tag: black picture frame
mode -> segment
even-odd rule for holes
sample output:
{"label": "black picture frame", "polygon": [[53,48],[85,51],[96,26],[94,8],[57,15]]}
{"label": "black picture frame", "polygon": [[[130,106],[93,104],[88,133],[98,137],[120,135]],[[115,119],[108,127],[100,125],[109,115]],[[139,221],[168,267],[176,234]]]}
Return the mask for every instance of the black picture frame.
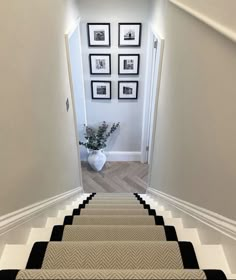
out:
{"label": "black picture frame", "polygon": [[[110,47],[111,45],[111,38],[110,23],[87,23],[87,27],[88,45],[90,47]],[[97,34],[93,34],[94,36],[94,40],[92,37],[92,32],[97,32]],[[95,36],[98,36],[98,38],[96,41]]]}
{"label": "black picture frame", "polygon": [[[93,100],[111,100],[112,96],[112,82],[110,81],[92,80],[91,83],[91,95]],[[99,90],[101,91],[100,96],[100,98],[98,92],[95,92],[95,88],[96,84],[101,86],[99,87],[102,87]],[[106,89],[110,90],[104,94],[104,90],[108,90]],[[105,85],[106,87],[105,89],[103,88]],[[106,96],[103,96],[104,95]]]}
{"label": "black picture frame", "polygon": [[[139,75],[140,63],[140,54],[119,54],[118,57],[118,75]],[[135,69],[130,69],[133,67]],[[126,60],[124,59],[127,58]]]}
{"label": "black picture frame", "polygon": [[[139,82],[137,81],[118,81],[118,99],[121,100],[137,100],[138,98]],[[121,91],[122,85],[124,86],[123,89],[123,94]],[[136,90],[135,91],[133,94],[132,90]],[[124,94],[125,90],[127,92]],[[131,92],[130,94],[129,92],[130,90]],[[127,97],[126,95],[127,94]]]}
{"label": "black picture frame", "polygon": [[[90,73],[92,75],[111,75],[111,54],[89,54]],[[100,64],[101,64],[101,69],[97,69],[99,68],[99,59],[101,60]],[[105,68],[106,69],[102,68],[103,66],[102,64],[104,64]],[[94,61],[94,58],[95,60],[97,56],[97,61]],[[108,62],[108,66],[106,65]]]}
{"label": "black picture frame", "polygon": [[119,47],[141,47],[142,29],[142,23],[119,23],[118,31],[119,29],[118,36],[118,43]]}

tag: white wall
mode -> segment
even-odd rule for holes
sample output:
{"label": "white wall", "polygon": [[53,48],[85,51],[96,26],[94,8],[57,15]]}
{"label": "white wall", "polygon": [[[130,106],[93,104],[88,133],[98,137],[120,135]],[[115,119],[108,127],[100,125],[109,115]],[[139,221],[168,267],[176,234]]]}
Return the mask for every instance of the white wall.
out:
{"label": "white wall", "polygon": [[[230,218],[236,219],[235,203],[236,167],[236,130],[235,126],[236,112],[235,76],[236,70],[236,44],[200,21],[168,2],[170,1],[154,1],[152,20],[157,32],[163,33],[165,40],[165,45],[161,85],[158,110],[157,127],[153,165],[151,177],[151,186],[157,189]],[[215,15],[228,14],[227,24],[236,31],[235,24],[235,17],[232,12],[235,8],[235,1],[224,1],[225,6],[222,10],[222,1],[202,1],[188,0],[183,2],[192,7],[199,3],[198,9],[207,16],[218,19]],[[158,17],[159,13],[165,15],[162,19]],[[222,16],[220,23],[225,23]],[[209,9],[210,3],[214,9]]]}
{"label": "white wall", "polygon": [[167,23],[166,18],[166,8],[168,4],[168,1],[162,0],[151,0],[150,3],[151,3],[150,16],[150,22],[154,30],[161,38],[165,38],[165,24]]}
{"label": "white wall", "polygon": [[[109,150],[116,151],[141,152],[142,125],[145,82],[146,60],[147,34],[149,5],[149,1],[135,0],[128,0],[114,1],[106,0],[98,1],[92,0],[84,1],[79,1],[79,9],[81,14],[82,26],[82,41],[83,57],[87,112],[88,124],[93,125],[105,120],[110,123],[115,122],[121,122],[120,132],[109,145]],[[140,22],[143,24],[142,35],[142,41],[141,48],[118,48],[118,22]],[[106,22],[111,23],[111,48],[88,48],[87,33],[86,22]],[[112,76],[90,76],[88,55],[91,53],[112,53]],[[118,55],[123,53],[141,53],[140,76],[125,76],[118,78]],[[91,89],[90,80],[112,80],[112,101],[91,100]],[[139,80],[139,95],[138,100],[124,101],[122,100],[118,101],[118,80],[130,80]]]}
{"label": "white wall", "polygon": [[[0,78],[0,90],[1,94],[0,111],[0,126],[1,130],[0,145],[0,183],[1,187],[0,202],[0,215],[5,214],[42,200],[75,188],[79,186],[79,174],[73,117],[65,47],[64,34],[66,30],[78,16],[78,11],[74,1],[60,0],[23,0],[19,1],[11,0],[1,0],[0,5],[0,31],[1,35],[0,64],[1,73]],[[67,114],[65,103],[68,96],[70,103],[70,109]]]}

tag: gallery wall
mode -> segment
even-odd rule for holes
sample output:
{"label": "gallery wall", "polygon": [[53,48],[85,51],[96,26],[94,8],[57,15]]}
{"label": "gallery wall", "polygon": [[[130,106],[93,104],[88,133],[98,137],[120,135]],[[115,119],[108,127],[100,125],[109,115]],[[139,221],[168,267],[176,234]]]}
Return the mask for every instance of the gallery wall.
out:
{"label": "gallery wall", "polygon": [[[161,85],[156,128],[155,149],[153,159],[153,167],[151,177],[151,187],[233,219],[236,219],[235,205],[236,165],[236,130],[235,126],[236,112],[235,78],[236,64],[236,44],[204,23],[167,1],[155,0],[153,8],[152,22],[157,32],[162,34],[165,39],[165,45]],[[178,2],[186,4],[190,7],[197,10],[212,20],[236,31],[236,21],[233,12],[236,7],[235,1],[223,1],[219,0],[209,1],[182,0]],[[214,9],[205,9],[210,2]],[[220,14],[228,15],[220,18]]]}
{"label": "gallery wall", "polygon": [[[0,24],[1,40],[0,63],[0,90],[1,94],[0,113],[0,125],[1,129],[0,150],[1,157],[0,162],[0,183],[1,187],[0,204],[0,216],[70,190],[79,186],[79,174],[74,124],[70,93],[64,35],[67,29],[78,16],[78,11],[74,1],[54,0],[23,0],[19,1],[9,0],[1,0],[0,5]],[[68,97],[70,104],[70,109],[67,114],[65,102]]]}
{"label": "gallery wall", "polygon": [[[82,24],[81,27],[81,32],[83,59],[86,99],[87,119],[89,125],[96,125],[104,120],[109,123],[120,122],[120,130],[109,144],[108,150],[114,152],[131,152],[131,158],[135,160],[140,160],[141,150],[142,127],[143,115],[143,108],[145,88],[146,54],[149,5],[149,1],[135,0],[128,0],[116,1],[104,0],[100,1],[92,0],[84,1],[78,1]],[[142,22],[142,42],[140,48],[118,48],[118,22]],[[111,24],[111,48],[88,48],[87,22],[106,22]],[[110,53],[112,67],[111,72],[111,76],[100,76],[90,75],[89,61],[88,56],[93,53]],[[137,76],[118,76],[118,54],[140,54],[140,74]],[[90,84],[91,80],[105,80],[112,81],[112,100],[92,100],[91,95],[91,88]],[[132,80],[139,81],[139,95],[137,100],[118,100],[118,80]]]}

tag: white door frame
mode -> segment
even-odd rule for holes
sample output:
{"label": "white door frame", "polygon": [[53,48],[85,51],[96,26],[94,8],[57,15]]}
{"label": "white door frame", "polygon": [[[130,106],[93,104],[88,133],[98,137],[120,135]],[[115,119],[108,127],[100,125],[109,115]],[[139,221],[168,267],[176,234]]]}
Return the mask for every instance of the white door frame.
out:
{"label": "white door frame", "polygon": [[[143,129],[142,142],[142,162],[147,162],[151,165],[152,161],[152,157],[154,146],[155,132],[157,113],[158,102],[160,86],[162,65],[164,49],[164,39],[155,32],[153,27],[150,24],[149,28],[148,45],[148,52],[146,82],[146,91],[144,105]],[[154,43],[154,37],[157,41],[157,49],[155,50],[153,45]],[[149,81],[151,76],[151,82]]]}
{"label": "white door frame", "polygon": [[[73,84],[72,73],[72,69],[70,59],[69,45],[69,41],[72,36],[74,32],[78,32],[79,41],[79,45],[80,47],[77,52],[80,52],[81,60],[81,69],[83,69],[82,60],[81,45],[80,24],[80,19],[81,18],[77,19],[75,23],[65,34],[66,54],[67,56],[68,70],[70,85],[71,93],[72,107],[73,111],[74,123],[76,139],[77,149],[78,163],[80,182],[80,186],[83,187],[82,176],[81,161],[80,157],[79,136],[78,121],[76,108],[75,101],[75,94]],[[84,104],[82,104],[84,107],[86,113],[86,109],[85,98],[84,100]],[[83,83],[82,87],[84,88],[84,79],[82,78]],[[87,125],[87,114],[85,114],[86,122]],[[82,70],[82,74],[83,76],[83,72]]]}

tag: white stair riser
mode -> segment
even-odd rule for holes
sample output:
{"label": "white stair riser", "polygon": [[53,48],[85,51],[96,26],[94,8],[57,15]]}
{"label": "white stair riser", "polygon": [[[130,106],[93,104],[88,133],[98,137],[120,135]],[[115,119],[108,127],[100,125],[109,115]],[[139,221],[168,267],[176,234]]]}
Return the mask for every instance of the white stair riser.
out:
{"label": "white stair riser", "polygon": [[165,218],[172,218],[172,214],[171,211],[161,211],[157,210],[154,208],[156,211],[156,215],[159,216],[163,216]]}
{"label": "white stair riser", "polygon": [[184,228],[180,230],[176,230],[177,232],[177,236],[179,241],[190,241],[194,244],[192,245],[199,245],[201,244],[198,232],[199,231],[195,228]]}
{"label": "white stair riser", "polygon": [[57,219],[58,218],[65,218],[63,217],[72,215],[73,209],[69,209],[71,210],[62,210],[58,211]]}
{"label": "white stair riser", "polygon": [[14,245],[6,245],[4,248],[3,253],[1,259],[0,265],[0,269],[24,269],[26,266],[32,247],[32,245],[26,245],[28,244],[20,245],[12,244]]}
{"label": "white stair riser", "polygon": [[196,255],[198,260],[199,266],[202,269],[215,269],[215,268],[223,270],[226,274],[230,274],[230,270],[224,253],[223,248],[221,245],[199,245],[194,247]]}
{"label": "white stair riser", "polygon": [[29,237],[27,241],[27,244],[31,244],[31,245],[38,241],[49,241],[52,232],[52,228],[32,228],[30,232]]}

